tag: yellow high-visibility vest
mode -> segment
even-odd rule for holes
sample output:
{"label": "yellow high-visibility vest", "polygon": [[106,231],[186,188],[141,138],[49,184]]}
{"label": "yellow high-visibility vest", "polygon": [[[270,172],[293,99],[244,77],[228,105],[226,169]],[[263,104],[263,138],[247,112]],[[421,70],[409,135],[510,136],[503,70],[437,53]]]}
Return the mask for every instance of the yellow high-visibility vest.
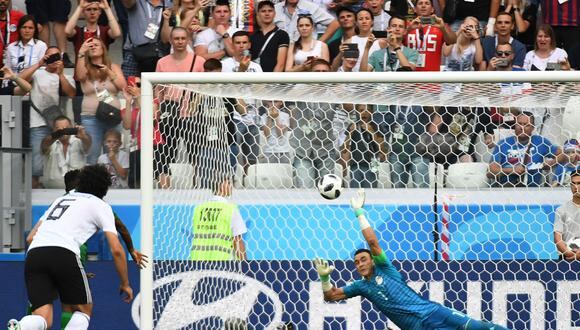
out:
{"label": "yellow high-visibility vest", "polygon": [[237,208],[236,204],[218,201],[210,201],[199,205],[194,209],[193,224],[193,242],[190,257],[191,260],[200,261],[225,261],[234,259],[233,240],[233,234],[231,226],[233,213]]}

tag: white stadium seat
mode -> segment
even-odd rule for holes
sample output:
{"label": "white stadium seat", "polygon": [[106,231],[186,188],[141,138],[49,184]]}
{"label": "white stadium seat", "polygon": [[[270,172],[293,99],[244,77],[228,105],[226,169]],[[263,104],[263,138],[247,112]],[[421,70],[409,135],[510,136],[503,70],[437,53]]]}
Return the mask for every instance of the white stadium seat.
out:
{"label": "white stadium seat", "polygon": [[284,188],[292,188],[293,184],[292,166],[289,164],[281,164],[263,163],[249,166],[247,175],[244,180],[244,186],[247,188],[271,189]]}
{"label": "white stadium seat", "polygon": [[449,165],[446,181],[446,186],[449,188],[482,188],[489,187],[489,180],[487,176],[488,168],[488,163],[475,162],[471,163],[460,163]]}
{"label": "white stadium seat", "polygon": [[569,99],[565,108],[562,120],[562,130],[563,134],[566,139],[573,138],[580,138],[580,96],[571,96]]}
{"label": "white stadium seat", "polygon": [[378,177],[378,188],[392,188],[390,163],[386,162],[381,162],[379,166]]}
{"label": "white stadium seat", "polygon": [[174,189],[192,189],[193,185],[194,169],[192,165],[187,163],[170,163],[169,166],[171,173],[171,187]]}

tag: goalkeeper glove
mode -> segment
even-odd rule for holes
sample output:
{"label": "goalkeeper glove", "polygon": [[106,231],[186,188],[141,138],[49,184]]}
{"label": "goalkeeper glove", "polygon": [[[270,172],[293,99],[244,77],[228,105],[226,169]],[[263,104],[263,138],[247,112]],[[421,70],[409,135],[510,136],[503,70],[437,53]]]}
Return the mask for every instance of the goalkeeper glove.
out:
{"label": "goalkeeper glove", "polygon": [[328,261],[324,260],[320,258],[316,258],[313,262],[314,265],[319,275],[322,284],[322,288],[323,292],[326,292],[332,289],[333,285],[330,281],[330,273],[334,270],[334,266],[328,264]]}
{"label": "goalkeeper glove", "polygon": [[369,223],[364,214],[364,210],[363,208],[365,201],[365,193],[364,189],[360,189],[357,194],[359,196],[351,198],[351,207],[353,208],[355,215],[359,221],[359,223],[361,230],[363,230],[371,227]]}

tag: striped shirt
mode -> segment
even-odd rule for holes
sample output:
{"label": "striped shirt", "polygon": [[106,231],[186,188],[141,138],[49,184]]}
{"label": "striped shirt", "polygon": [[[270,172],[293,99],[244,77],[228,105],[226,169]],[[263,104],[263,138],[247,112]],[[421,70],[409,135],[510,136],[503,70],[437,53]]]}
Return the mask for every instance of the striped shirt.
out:
{"label": "striped shirt", "polygon": [[543,16],[543,22],[553,26],[567,26],[576,27],[580,25],[580,0],[569,0],[561,4],[560,3],[561,0],[542,0],[541,4]]}

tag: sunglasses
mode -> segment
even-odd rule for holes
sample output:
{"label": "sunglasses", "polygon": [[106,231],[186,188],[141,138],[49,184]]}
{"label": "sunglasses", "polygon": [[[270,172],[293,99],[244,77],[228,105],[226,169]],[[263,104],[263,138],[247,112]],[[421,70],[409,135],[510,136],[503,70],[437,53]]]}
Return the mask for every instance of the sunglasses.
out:
{"label": "sunglasses", "polygon": [[501,57],[506,56],[508,56],[512,54],[512,52],[510,51],[496,51],[496,55]]}

